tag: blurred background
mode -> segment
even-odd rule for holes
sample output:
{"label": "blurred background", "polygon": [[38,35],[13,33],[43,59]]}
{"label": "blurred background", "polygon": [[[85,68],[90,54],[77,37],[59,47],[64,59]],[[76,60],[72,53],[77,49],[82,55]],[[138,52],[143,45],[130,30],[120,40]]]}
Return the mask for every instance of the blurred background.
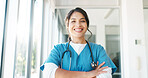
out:
{"label": "blurred background", "polygon": [[[0,0],[0,78],[46,78],[40,69],[40,67],[46,59],[54,45],[67,42],[68,34],[66,30],[64,19],[66,14],[72,9],[76,7],[80,7],[84,9],[87,13],[90,21],[90,30],[92,31],[93,35],[90,40],[90,42],[101,44],[105,49],[108,55],[112,60],[118,68],[116,72],[113,74],[113,78],[148,78],[147,73],[148,75],[148,64],[147,66],[148,60],[148,4],[148,0],[89,0]],[[91,35],[88,31],[85,35],[86,39]]]}

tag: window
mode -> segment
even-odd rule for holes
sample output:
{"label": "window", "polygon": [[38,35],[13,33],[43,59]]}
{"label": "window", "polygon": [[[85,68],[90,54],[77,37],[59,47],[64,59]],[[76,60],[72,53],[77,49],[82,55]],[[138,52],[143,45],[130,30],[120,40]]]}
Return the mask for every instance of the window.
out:
{"label": "window", "polygon": [[[35,0],[37,1],[33,2],[34,6],[32,13],[33,14],[29,14],[31,13],[30,11],[31,5],[30,7],[27,5],[31,4],[30,1],[31,0],[25,1],[27,0],[20,0],[19,3],[19,13],[18,20],[17,31],[16,48],[16,56],[15,61],[16,59],[15,66],[15,72],[14,77],[17,78],[26,78],[24,77],[28,76],[32,78],[39,78],[40,64],[41,55],[40,57],[41,47],[41,43],[42,25],[42,17],[43,1],[39,0]],[[31,66],[30,70],[29,67],[29,66]],[[32,17],[32,21],[31,19]],[[33,16],[30,16],[31,15]]]}
{"label": "window", "polygon": [[[34,78],[38,78],[42,77],[40,66],[46,57],[47,57],[50,50],[48,49],[51,49],[51,44],[48,43],[52,43],[51,39],[50,35],[51,36],[52,24],[54,24],[53,18],[54,16],[53,11],[51,11],[51,7],[49,2],[48,1],[38,0],[14,0],[12,1],[8,1],[8,14],[7,17],[8,17],[7,22],[7,35],[6,41],[6,45],[5,50],[6,48],[4,59],[4,64],[2,74],[2,78],[27,78],[29,77]],[[0,6],[2,6],[0,9],[1,10],[0,15],[1,19],[0,17],[0,51],[1,49],[4,25],[5,5],[5,1],[7,1],[8,0],[2,0],[4,1],[0,1]],[[46,4],[46,6],[43,5]],[[53,7],[52,10],[54,10]],[[46,11],[43,10],[46,9]],[[1,61],[1,57],[0,59]]]}
{"label": "window", "polygon": [[32,54],[31,63],[31,78],[39,78],[39,74],[40,68],[39,70],[40,66],[40,62],[41,56],[40,57],[41,49],[41,44],[42,30],[42,15],[43,11],[42,13],[43,5],[43,1],[41,0],[37,0],[34,2],[34,6],[33,19],[33,43],[32,52],[31,56]]}
{"label": "window", "polygon": [[27,68],[27,54],[29,50],[28,47],[29,49],[29,36],[30,32],[29,34],[30,26],[30,6],[27,5],[31,4],[30,2],[32,1],[28,0],[20,0],[19,2],[18,19],[17,29],[16,42],[16,48],[15,67],[14,71],[15,71],[14,77],[17,78],[25,78],[25,76],[27,73],[26,74]]}
{"label": "window", "polygon": [[120,21],[119,14],[119,10],[117,9],[110,9],[109,13],[108,11],[109,16],[105,18],[105,30],[106,44],[106,51],[109,56],[116,66],[117,67],[117,71],[113,74],[113,78],[121,78],[121,66],[120,51],[120,24],[119,19]]}
{"label": "window", "polygon": [[[2,50],[2,45],[4,30],[3,32],[4,28],[5,16],[5,7],[6,1],[4,0],[0,0],[0,12],[1,10],[0,15],[0,64],[1,64],[1,60],[2,56],[1,58]],[[1,66],[2,65],[0,65],[0,66]],[[1,70],[0,69],[0,71],[1,71]]]}

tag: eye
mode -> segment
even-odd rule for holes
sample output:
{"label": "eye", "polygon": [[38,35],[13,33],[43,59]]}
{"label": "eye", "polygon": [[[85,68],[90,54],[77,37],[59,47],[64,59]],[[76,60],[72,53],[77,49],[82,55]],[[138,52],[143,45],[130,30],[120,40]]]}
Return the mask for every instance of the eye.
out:
{"label": "eye", "polygon": [[87,22],[84,20],[80,21],[83,22]]}
{"label": "eye", "polygon": [[71,23],[75,23],[77,21],[71,21]]}

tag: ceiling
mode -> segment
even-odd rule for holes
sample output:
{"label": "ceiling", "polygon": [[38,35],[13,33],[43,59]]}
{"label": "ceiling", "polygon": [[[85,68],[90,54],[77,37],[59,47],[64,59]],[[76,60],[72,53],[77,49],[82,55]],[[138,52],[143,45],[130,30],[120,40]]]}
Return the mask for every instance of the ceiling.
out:
{"label": "ceiling", "polygon": [[[84,7],[88,6],[91,7],[95,7],[100,6],[98,7],[105,6],[120,6],[120,0],[55,0],[55,4],[56,8],[66,7],[66,8],[70,7],[74,7],[79,6]],[[148,6],[148,0],[143,0],[143,2],[144,6]]]}
{"label": "ceiling", "polygon": [[105,6],[112,5],[118,5],[118,0],[55,0],[56,7],[57,6],[92,6],[101,5]]}

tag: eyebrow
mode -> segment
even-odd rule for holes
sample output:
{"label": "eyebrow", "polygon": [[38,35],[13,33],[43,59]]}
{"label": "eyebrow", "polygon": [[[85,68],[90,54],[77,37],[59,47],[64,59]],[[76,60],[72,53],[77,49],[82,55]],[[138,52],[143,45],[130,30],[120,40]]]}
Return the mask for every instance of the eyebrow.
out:
{"label": "eyebrow", "polygon": [[[77,19],[75,18],[71,18],[71,20]],[[82,18],[79,20],[84,19],[86,18]]]}

